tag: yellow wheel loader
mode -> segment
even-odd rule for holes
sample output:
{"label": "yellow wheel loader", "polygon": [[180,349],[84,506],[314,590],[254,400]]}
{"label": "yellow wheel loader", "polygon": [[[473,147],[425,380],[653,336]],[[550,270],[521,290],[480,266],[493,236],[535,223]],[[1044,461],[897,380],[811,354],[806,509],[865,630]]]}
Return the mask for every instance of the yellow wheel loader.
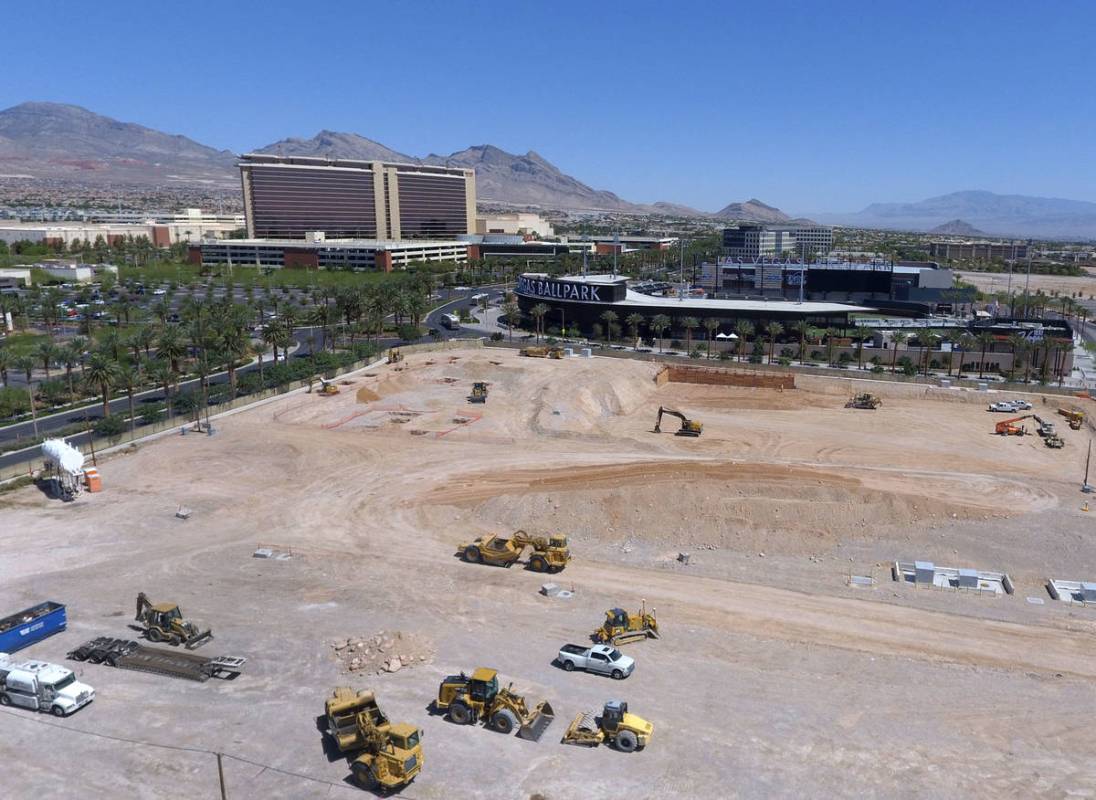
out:
{"label": "yellow wheel loader", "polygon": [[546,537],[533,536],[520,529],[509,538],[491,535],[482,536],[470,542],[459,544],[457,551],[466,562],[508,567],[518,562],[527,548],[533,548],[527,563],[528,568],[534,571],[555,573],[564,569],[571,557],[567,536],[559,534]]}
{"label": "yellow wheel loader", "polygon": [[172,603],[152,604],[144,593],[140,592],[137,598],[135,621],[139,623],[147,639],[156,643],[164,642],[173,645],[183,645],[188,649],[194,649],[204,644],[214,637],[210,629],[201,631],[199,626],[194,622],[184,619],[178,605]]}
{"label": "yellow wheel loader", "polygon": [[647,614],[644,600],[638,614],[631,614],[620,608],[614,608],[606,611],[605,623],[593,632],[592,639],[598,643],[608,643],[616,646],[650,638],[660,638],[654,609]]}
{"label": "yellow wheel loader", "polygon": [[485,382],[474,382],[473,384],[472,391],[469,397],[469,402],[476,403],[486,403],[488,394],[488,384]]}
{"label": "yellow wheel loader", "polygon": [[415,726],[404,723],[391,723],[378,705],[373,691],[364,690],[356,693],[348,687],[337,687],[325,703],[326,731],[339,751],[351,757],[351,770],[356,781],[365,788],[379,788],[384,791],[392,791],[408,785],[420,773],[423,763],[423,755],[421,743],[422,732]]}
{"label": "yellow wheel loader", "polygon": [[530,711],[523,696],[513,692],[512,685],[500,689],[496,670],[482,667],[476,669],[470,677],[464,674],[446,677],[440,684],[435,709],[446,713],[449,720],[457,724],[472,724],[480,722],[501,733],[509,734],[518,727],[518,737],[536,742],[555,719],[554,711],[548,701],[542,701]]}
{"label": "yellow wheel loader", "polygon": [[560,743],[594,747],[604,743],[609,743],[617,750],[630,753],[643,748],[649,743],[653,734],[653,725],[644,719],[628,712],[627,702],[612,700],[605,703],[601,716],[596,716],[596,712],[583,712],[578,714],[565,732]]}

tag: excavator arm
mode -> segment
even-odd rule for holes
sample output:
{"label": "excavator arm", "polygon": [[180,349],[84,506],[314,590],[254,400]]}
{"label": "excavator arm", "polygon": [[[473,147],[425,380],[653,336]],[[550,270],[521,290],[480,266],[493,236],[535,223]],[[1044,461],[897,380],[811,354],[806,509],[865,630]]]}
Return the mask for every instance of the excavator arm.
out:
{"label": "excavator arm", "polygon": [[147,613],[151,608],[152,605],[144,592],[139,592],[136,602],[136,610],[135,621],[140,621],[144,620]]}
{"label": "excavator arm", "polygon": [[670,408],[660,406],[654,431],[657,433],[661,433],[661,422],[664,415],[672,416],[680,419],[684,425],[688,420],[683,413]]}

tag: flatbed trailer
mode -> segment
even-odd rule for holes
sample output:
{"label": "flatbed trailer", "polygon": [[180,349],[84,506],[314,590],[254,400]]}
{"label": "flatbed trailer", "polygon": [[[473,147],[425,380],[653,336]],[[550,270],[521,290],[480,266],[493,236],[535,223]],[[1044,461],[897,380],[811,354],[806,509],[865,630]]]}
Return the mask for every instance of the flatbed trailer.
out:
{"label": "flatbed trailer", "polygon": [[151,647],[132,640],[99,637],[85,643],[68,654],[68,659],[104,664],[124,669],[148,672],[202,682],[212,678],[232,679],[242,671],[246,658],[229,656],[208,657],[189,652]]}
{"label": "flatbed trailer", "polygon": [[65,605],[51,601],[47,601],[6,617],[0,619],[0,652],[13,653],[24,647],[39,641],[55,633],[65,630],[68,622]]}

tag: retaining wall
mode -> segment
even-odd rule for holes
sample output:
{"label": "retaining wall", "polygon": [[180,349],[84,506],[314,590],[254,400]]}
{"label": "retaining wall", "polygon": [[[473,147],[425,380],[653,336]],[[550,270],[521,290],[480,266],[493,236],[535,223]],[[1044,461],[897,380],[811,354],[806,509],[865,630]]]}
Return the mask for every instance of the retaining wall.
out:
{"label": "retaining wall", "polygon": [[783,390],[795,388],[795,376],[787,374],[767,374],[751,371],[738,371],[715,368],[669,365],[659,371],[655,378],[656,384],[661,385],[667,382],[764,388]]}

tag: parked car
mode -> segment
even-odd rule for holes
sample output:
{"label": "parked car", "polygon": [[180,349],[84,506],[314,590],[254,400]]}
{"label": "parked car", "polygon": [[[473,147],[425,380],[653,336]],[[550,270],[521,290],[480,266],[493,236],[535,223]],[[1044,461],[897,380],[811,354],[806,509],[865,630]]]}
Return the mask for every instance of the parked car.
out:
{"label": "parked car", "polygon": [[987,411],[994,412],[998,412],[1011,413],[1017,410],[1016,406],[1014,405],[1012,401],[1000,401],[989,404]]}
{"label": "parked car", "polygon": [[607,645],[597,645],[587,648],[580,645],[567,644],[560,649],[557,659],[564,670],[571,671],[578,669],[608,675],[617,680],[625,679],[633,672],[635,665],[634,659],[622,653],[617,649]]}

